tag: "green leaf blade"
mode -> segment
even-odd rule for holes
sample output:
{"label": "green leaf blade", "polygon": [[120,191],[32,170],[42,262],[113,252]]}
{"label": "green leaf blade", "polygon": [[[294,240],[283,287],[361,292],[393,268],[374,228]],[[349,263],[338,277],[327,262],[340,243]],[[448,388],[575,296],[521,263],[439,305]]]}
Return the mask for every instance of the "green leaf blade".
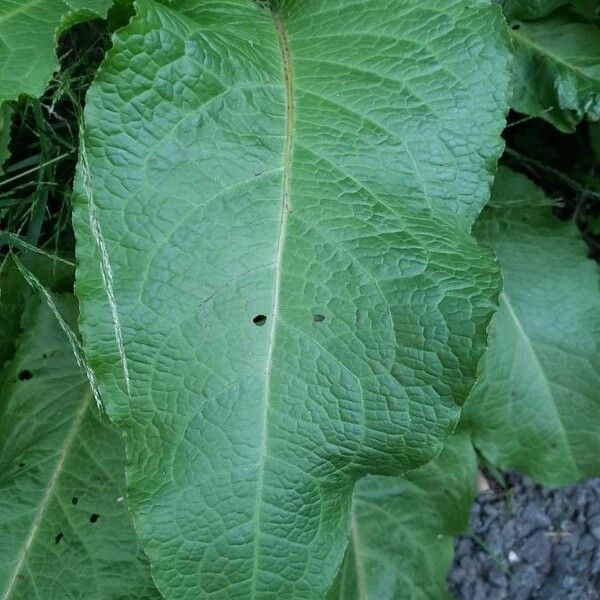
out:
{"label": "green leaf blade", "polygon": [[[20,339],[15,359],[5,367],[1,384],[0,467],[3,475],[0,484],[0,534],[4,543],[0,564],[0,597],[4,600],[57,600],[67,598],[154,600],[160,598],[153,586],[147,561],[139,548],[124,498],[124,448],[120,436],[97,412],[87,381],[78,368],[67,340],[50,309],[32,297],[25,315],[25,332]],[[72,315],[75,304],[73,298],[61,297],[60,306]]]}
{"label": "green leaf blade", "polygon": [[[87,122],[75,211],[79,266],[77,284],[86,347],[111,418],[127,435],[131,506],[160,591],[168,598],[321,598],[335,576],[346,545],[350,500],[353,482],[366,472],[396,474],[429,461],[440,449],[472,384],[500,281],[489,254],[478,247],[468,232],[486,198],[507,103],[508,57],[504,28],[497,8],[486,3],[407,3],[391,21],[385,2],[287,2],[274,14],[245,0],[231,0],[196,9],[194,2],[175,10],[150,1],[138,2],[138,16],[120,33],[88,97]],[[430,47],[422,41],[424,19],[431,27]],[[455,42],[468,31],[471,53]]]}
{"label": "green leaf blade", "polygon": [[36,98],[41,96],[52,75],[58,68],[58,60],[55,53],[57,37],[67,28],[80,22],[96,18],[103,18],[112,4],[112,0],[24,0],[4,0],[0,5],[0,62],[2,66],[2,75],[0,79],[0,104],[17,99],[19,95],[26,94]]}
{"label": "green leaf blade", "polygon": [[515,85],[512,105],[515,110],[526,114],[543,118],[565,132],[573,132],[575,127],[584,117],[596,122],[600,117],[600,30],[596,25],[580,21],[567,11],[562,11],[542,19],[514,24],[512,34],[515,46]]}
{"label": "green leaf blade", "polygon": [[353,503],[352,536],[338,577],[328,596],[328,600],[423,600],[451,598],[447,591],[446,576],[453,559],[455,537],[467,528],[471,504],[474,500],[477,471],[477,458],[468,433],[463,430],[452,435],[441,454],[430,463],[403,477],[366,477],[356,485]]}
{"label": "green leaf blade", "polygon": [[545,17],[557,9],[569,4],[569,0],[504,0],[502,4],[504,13],[508,19],[516,19],[531,20]]}
{"label": "green leaf blade", "polygon": [[[597,391],[600,385],[600,367],[598,347],[600,331],[597,266],[586,257],[584,243],[572,223],[562,223],[553,217],[538,188],[523,176],[504,170],[500,175],[491,205],[477,225],[476,231],[481,240],[493,246],[499,258],[505,285],[498,314],[494,317],[490,331],[490,349],[484,358],[481,375],[465,408],[465,416],[472,428],[474,442],[488,460],[500,468],[518,470],[546,484],[557,486],[600,474],[600,435],[596,425],[600,417],[600,405]],[[509,184],[521,201],[521,207],[505,204],[503,188]]]}

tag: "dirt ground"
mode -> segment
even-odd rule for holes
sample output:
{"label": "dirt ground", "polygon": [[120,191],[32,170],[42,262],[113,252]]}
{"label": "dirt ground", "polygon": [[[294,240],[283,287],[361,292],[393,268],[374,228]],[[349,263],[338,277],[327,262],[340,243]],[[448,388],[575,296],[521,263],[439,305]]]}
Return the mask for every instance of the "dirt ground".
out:
{"label": "dirt ground", "polygon": [[514,474],[505,474],[504,487],[489,477],[490,490],[480,492],[471,514],[471,532],[456,539],[454,564],[448,578],[449,589],[458,600],[600,600],[600,479],[593,479],[575,486],[558,489],[549,489],[535,484],[528,478]]}

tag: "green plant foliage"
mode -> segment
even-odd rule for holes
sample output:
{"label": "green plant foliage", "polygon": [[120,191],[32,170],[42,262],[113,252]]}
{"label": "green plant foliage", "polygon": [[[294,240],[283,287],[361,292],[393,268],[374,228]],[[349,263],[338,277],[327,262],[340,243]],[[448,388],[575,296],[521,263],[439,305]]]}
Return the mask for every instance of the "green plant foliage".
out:
{"label": "green plant foliage", "polygon": [[570,4],[575,12],[583,16],[591,22],[600,23],[600,5],[597,0],[571,0]]}
{"label": "green plant foliage", "polygon": [[10,130],[13,111],[9,105],[0,105],[0,177],[3,173],[3,166],[9,156]]}
{"label": "green plant foliage", "polygon": [[597,0],[504,0],[502,3],[504,12],[508,19],[517,19],[530,20],[542,18],[550,14],[561,7],[568,7],[576,13],[584,17],[590,21],[596,21],[600,16],[600,5]]}
{"label": "green plant foliage", "polygon": [[548,15],[557,9],[566,5],[570,4],[570,0],[504,0],[502,3],[504,13],[508,19],[519,19],[528,20],[537,19]]}
{"label": "green plant foliage", "polygon": [[335,583],[328,596],[328,600],[426,600],[450,598],[446,591],[446,574],[453,558],[454,537],[466,529],[471,505],[474,499],[477,470],[476,456],[468,432],[461,431],[452,435],[440,456],[427,465],[402,477],[397,478],[368,476],[357,483],[353,500],[350,541],[342,566]]}
{"label": "green plant foliage", "polygon": [[[31,294],[31,289],[20,273],[11,255],[7,255],[0,262],[0,373],[5,362],[13,357],[16,346],[21,330],[22,315],[28,299]],[[23,267],[46,289],[52,292],[59,293],[72,290],[74,271],[72,266],[38,253],[26,252],[21,258]],[[4,233],[0,230],[0,243],[4,242]]]}
{"label": "green plant foliage", "polygon": [[24,295],[28,291],[26,284],[21,277],[12,259],[8,258],[0,263],[0,373],[5,363],[14,355],[16,344],[20,331],[20,324],[24,301]]}
{"label": "green plant foliage", "polygon": [[53,78],[41,99],[24,97],[15,103],[6,103],[4,107],[14,112],[10,146],[13,152],[5,167],[5,177],[0,178],[0,261],[12,250],[52,254],[68,260],[74,257],[74,238],[70,223],[70,199],[77,154],[79,122],[85,93],[103,56],[103,51],[110,42],[106,23],[98,20],[79,24],[61,35],[61,70]]}
{"label": "green plant foliage", "polygon": [[515,53],[515,62],[513,108],[520,112],[547,120],[563,131],[573,131],[576,124],[584,117],[594,120],[600,120],[600,27],[582,19],[573,11],[561,10],[541,19],[529,21],[511,21]]}
{"label": "green plant foliage", "polygon": [[41,96],[53,73],[58,67],[58,60],[55,53],[55,48],[57,37],[69,27],[86,20],[105,17],[113,0],[37,0],[33,1],[11,0],[1,0],[0,5],[0,63],[2,67],[0,78],[0,104],[6,101],[14,100],[22,93],[36,98]]}
{"label": "green plant foliage", "polygon": [[600,162],[600,123],[592,123],[589,130],[590,134],[591,147],[595,155],[597,161]]}
{"label": "green plant foliage", "polygon": [[[151,583],[147,560],[139,548],[125,504],[123,445],[121,438],[98,413],[86,380],[77,367],[68,341],[48,307],[33,296],[24,317],[25,332],[20,339],[16,357],[3,371],[0,390],[0,536],[2,543],[0,562],[0,597],[4,600],[63,600],[70,598],[97,600],[147,600],[159,598]],[[72,297],[64,296],[56,298],[63,310],[73,316],[76,304]]]}
{"label": "green plant foliage", "polygon": [[[600,474],[600,285],[598,268],[586,255],[600,260],[600,6],[597,0],[71,0],[0,0],[0,540],[0,600],[160,600],[149,570],[166,600],[449,600],[445,582],[455,535],[465,529],[477,479],[477,450],[493,469],[518,469],[545,484],[560,485]],[[507,149],[486,209],[511,93],[514,112],[504,133]],[[78,336],[73,291],[75,261],[85,353]],[[116,430],[98,410],[102,399]],[[457,431],[461,403],[469,396]]]}
{"label": "green plant foliage", "polygon": [[586,257],[586,249],[575,227],[554,217],[542,192],[523,176],[507,170],[501,170],[497,178],[491,202],[476,225],[475,231],[479,239],[493,247],[500,262],[504,283],[499,310],[490,327],[490,348],[485,357],[478,382],[465,408],[475,445],[491,463],[501,468],[519,470],[546,484],[561,485],[600,474],[600,311],[599,274],[597,266]]}
{"label": "green plant foliage", "polygon": [[168,598],[322,598],[338,569],[346,547],[352,483],[365,473],[394,474],[414,468],[435,456],[458,417],[458,406],[470,390],[500,283],[495,266],[470,235],[471,225],[487,198],[506,110],[509,67],[506,33],[498,8],[488,2],[352,0],[285,2],[271,10],[246,0],[165,5],[141,0],[133,23],[119,33],[89,94],[75,213],[79,264],[77,289],[82,305],[81,325],[91,365],[97,375],[109,416],[127,433],[130,503],[159,588]]}

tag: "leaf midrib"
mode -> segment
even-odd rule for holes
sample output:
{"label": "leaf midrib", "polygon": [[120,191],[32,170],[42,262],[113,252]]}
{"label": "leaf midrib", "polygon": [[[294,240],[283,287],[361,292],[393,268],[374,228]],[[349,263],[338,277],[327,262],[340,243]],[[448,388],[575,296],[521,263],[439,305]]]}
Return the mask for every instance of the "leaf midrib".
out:
{"label": "leaf midrib", "polygon": [[92,391],[87,391],[75,415],[64,442],[59,452],[59,457],[53,472],[34,517],[31,527],[19,554],[15,567],[9,580],[2,596],[2,600],[8,600],[13,592],[18,579],[18,576],[25,564],[26,559],[40,527],[47,509],[63,471],[72,446],[80,430],[84,418],[91,403],[92,395]]}
{"label": "leaf midrib", "polygon": [[261,424],[261,443],[258,467],[256,503],[254,513],[255,533],[253,563],[253,570],[251,598],[256,598],[256,587],[258,564],[260,553],[260,514],[264,481],[265,465],[268,447],[268,421],[271,396],[270,376],[273,366],[274,344],[279,316],[279,307],[281,280],[281,266],[286,238],[287,222],[287,217],[291,209],[291,167],[294,141],[293,137],[294,129],[294,90],[293,85],[292,62],[285,26],[282,14],[276,10],[271,10],[273,24],[276,31],[281,54],[286,99],[285,138],[283,160],[281,206],[279,228],[274,266],[274,278],[272,302],[272,312],[268,337],[268,347],[265,374],[265,390]]}
{"label": "leaf midrib", "polygon": [[565,449],[575,472],[579,470],[572,452],[571,447],[561,415],[551,387],[551,383],[544,369],[531,340],[513,306],[505,290],[501,292],[500,297],[507,309],[511,318],[515,324],[517,331],[524,341],[536,367],[540,374],[549,398],[551,400],[550,404],[553,409],[560,426],[560,430],[562,434]]}
{"label": "leaf midrib", "polygon": [[364,562],[360,540],[358,526],[353,507],[351,514],[351,537],[353,546],[357,581],[357,589],[359,600],[368,600],[368,596],[365,571],[364,566]]}

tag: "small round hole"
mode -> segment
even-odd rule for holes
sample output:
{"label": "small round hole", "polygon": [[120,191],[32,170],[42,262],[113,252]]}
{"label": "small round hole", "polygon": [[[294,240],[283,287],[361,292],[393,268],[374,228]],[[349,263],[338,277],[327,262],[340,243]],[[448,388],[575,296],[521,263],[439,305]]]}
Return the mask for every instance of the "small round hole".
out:
{"label": "small round hole", "polygon": [[266,324],[267,320],[267,316],[265,315],[260,314],[255,316],[252,320],[253,323],[257,326],[263,326]]}
{"label": "small round hole", "polygon": [[22,381],[30,380],[33,376],[32,372],[29,369],[25,369],[18,373],[18,379]]}
{"label": "small round hole", "polygon": [[61,541],[63,537],[63,533],[61,532],[59,532],[55,537],[55,544],[57,544]]}
{"label": "small round hole", "polygon": [[313,317],[314,322],[319,323],[324,321],[325,320],[325,316],[321,314],[315,314]]}
{"label": "small round hole", "polygon": [[78,497],[74,497],[76,496],[72,497],[71,501],[74,506],[77,505],[79,500]]}
{"label": "small round hole", "polygon": [[92,523],[96,523],[101,515],[94,513],[90,515],[90,522]]}

